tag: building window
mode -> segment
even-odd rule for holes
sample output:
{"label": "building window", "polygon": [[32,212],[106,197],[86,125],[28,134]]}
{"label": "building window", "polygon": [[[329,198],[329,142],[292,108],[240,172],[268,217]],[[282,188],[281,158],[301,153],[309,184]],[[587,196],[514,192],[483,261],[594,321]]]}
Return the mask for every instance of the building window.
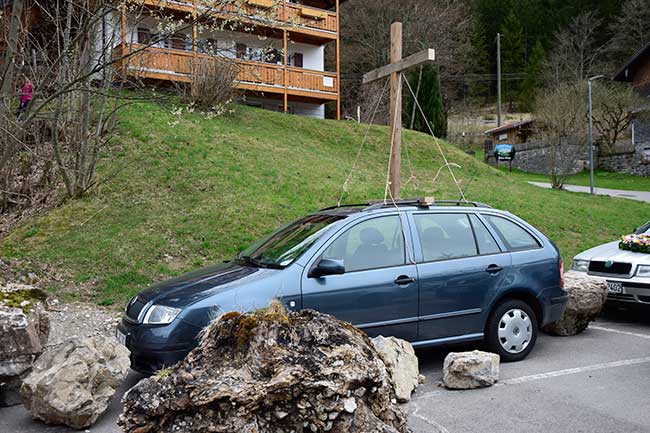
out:
{"label": "building window", "polygon": [[242,43],[237,43],[236,46],[236,58],[244,60],[248,60],[247,51],[247,45]]}
{"label": "building window", "polygon": [[140,44],[147,45],[151,43],[152,37],[150,29],[143,27],[138,27],[137,30],[137,40],[138,44]]}
{"label": "building window", "polygon": [[304,57],[302,53],[294,53],[292,56],[291,61],[292,59],[291,65],[298,68],[303,68],[303,63]]}

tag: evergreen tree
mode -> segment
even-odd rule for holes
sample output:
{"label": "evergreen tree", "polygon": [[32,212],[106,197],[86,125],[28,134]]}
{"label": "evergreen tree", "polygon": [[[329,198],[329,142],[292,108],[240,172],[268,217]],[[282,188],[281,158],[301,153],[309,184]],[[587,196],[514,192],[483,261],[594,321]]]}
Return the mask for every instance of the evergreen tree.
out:
{"label": "evergreen tree", "polygon": [[[418,108],[415,106],[415,116],[412,129],[426,133],[430,133],[429,129],[426,122],[429,121],[434,133],[437,137],[445,137],[447,133],[447,116],[444,105],[442,93],[440,86],[440,75],[437,66],[433,65],[428,65],[422,68],[421,81],[420,80],[420,70],[417,69],[408,74],[409,81],[415,93],[418,87],[418,81],[420,81],[419,88],[418,101],[427,118],[423,118]],[[409,92],[409,97],[406,98],[406,113],[413,113],[414,105],[414,101]],[[405,116],[405,126],[410,127],[411,116]]]}
{"label": "evergreen tree", "polygon": [[543,86],[543,69],[545,57],[545,51],[540,40],[537,40],[528,59],[528,64],[526,68],[526,77],[523,82],[521,87],[520,98],[521,108],[524,110],[530,110],[533,108],[537,90]]}
{"label": "evergreen tree", "polygon": [[507,99],[512,110],[513,101],[518,97],[521,86],[521,82],[517,80],[514,74],[519,74],[525,71],[526,59],[526,45],[523,28],[520,21],[513,11],[510,12],[503,23],[501,30],[503,36],[501,44],[502,73],[506,75],[506,79],[503,86],[505,99]]}

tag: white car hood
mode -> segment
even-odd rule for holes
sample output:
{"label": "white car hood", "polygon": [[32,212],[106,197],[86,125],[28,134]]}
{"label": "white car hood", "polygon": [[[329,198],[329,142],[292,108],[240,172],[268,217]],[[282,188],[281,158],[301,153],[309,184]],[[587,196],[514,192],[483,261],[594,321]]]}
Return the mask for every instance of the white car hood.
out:
{"label": "white car hood", "polygon": [[650,254],[640,253],[621,250],[618,246],[620,241],[614,241],[590,249],[579,254],[574,258],[578,260],[595,260],[602,261],[613,260],[619,262],[623,262],[635,264],[646,264],[650,265]]}

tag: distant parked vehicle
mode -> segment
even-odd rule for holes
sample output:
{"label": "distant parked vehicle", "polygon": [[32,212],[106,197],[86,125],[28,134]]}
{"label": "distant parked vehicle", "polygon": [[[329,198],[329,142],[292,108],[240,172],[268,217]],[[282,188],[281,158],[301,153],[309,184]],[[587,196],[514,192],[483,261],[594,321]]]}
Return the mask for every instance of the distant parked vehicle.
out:
{"label": "distant parked vehicle", "polygon": [[[620,240],[618,240],[592,248],[577,255],[571,265],[570,272],[589,275],[606,281],[608,285],[608,303],[622,305],[644,305],[650,307],[650,254],[619,249]],[[642,226],[634,230],[634,235],[650,234],[650,221]]]}
{"label": "distant parked vehicle", "polygon": [[130,300],[116,335],[131,351],[132,368],[147,373],[180,361],[197,343],[197,335],[212,320],[229,311],[247,312],[264,306],[276,297],[290,310],[315,309],[352,323],[370,335],[395,336],[410,341],[417,347],[482,340],[506,362],[525,358],[535,346],[539,326],[556,321],[561,317],[568,298],[563,288],[563,264],[558,250],[549,239],[529,224],[513,215],[478,203],[440,202],[429,204],[422,200],[405,200],[395,204],[375,203],[327,208],[291,223],[252,245],[229,262],[208,267],[152,286]]}

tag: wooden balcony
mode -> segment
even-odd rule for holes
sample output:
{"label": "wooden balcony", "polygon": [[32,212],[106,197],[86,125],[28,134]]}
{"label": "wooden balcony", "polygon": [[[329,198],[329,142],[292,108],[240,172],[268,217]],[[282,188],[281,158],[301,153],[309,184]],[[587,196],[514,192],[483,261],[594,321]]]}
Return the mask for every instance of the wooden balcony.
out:
{"label": "wooden balcony", "polygon": [[[339,89],[336,73],[317,71],[292,67],[285,68],[281,65],[232,59],[237,64],[237,78],[235,84],[236,88],[252,91],[279,94],[285,93],[289,95],[321,102],[337,100]],[[118,65],[127,75],[136,77],[185,83],[191,83],[192,66],[195,61],[203,61],[212,57],[210,56],[189,51],[151,47],[145,47],[135,44],[126,47],[125,55],[130,51],[134,53]],[[122,57],[122,49],[118,48],[115,53],[116,57]]]}
{"label": "wooden balcony", "polygon": [[[218,4],[218,2],[207,0],[196,0],[196,13],[208,13],[216,18],[227,19],[236,18],[263,28],[288,29],[292,32],[325,40],[335,40],[338,32],[337,12],[291,3],[285,3],[281,0],[245,0],[241,4],[233,3]],[[195,2],[191,0],[130,0],[134,3],[158,10],[164,8],[179,12],[186,13],[193,11]]]}

